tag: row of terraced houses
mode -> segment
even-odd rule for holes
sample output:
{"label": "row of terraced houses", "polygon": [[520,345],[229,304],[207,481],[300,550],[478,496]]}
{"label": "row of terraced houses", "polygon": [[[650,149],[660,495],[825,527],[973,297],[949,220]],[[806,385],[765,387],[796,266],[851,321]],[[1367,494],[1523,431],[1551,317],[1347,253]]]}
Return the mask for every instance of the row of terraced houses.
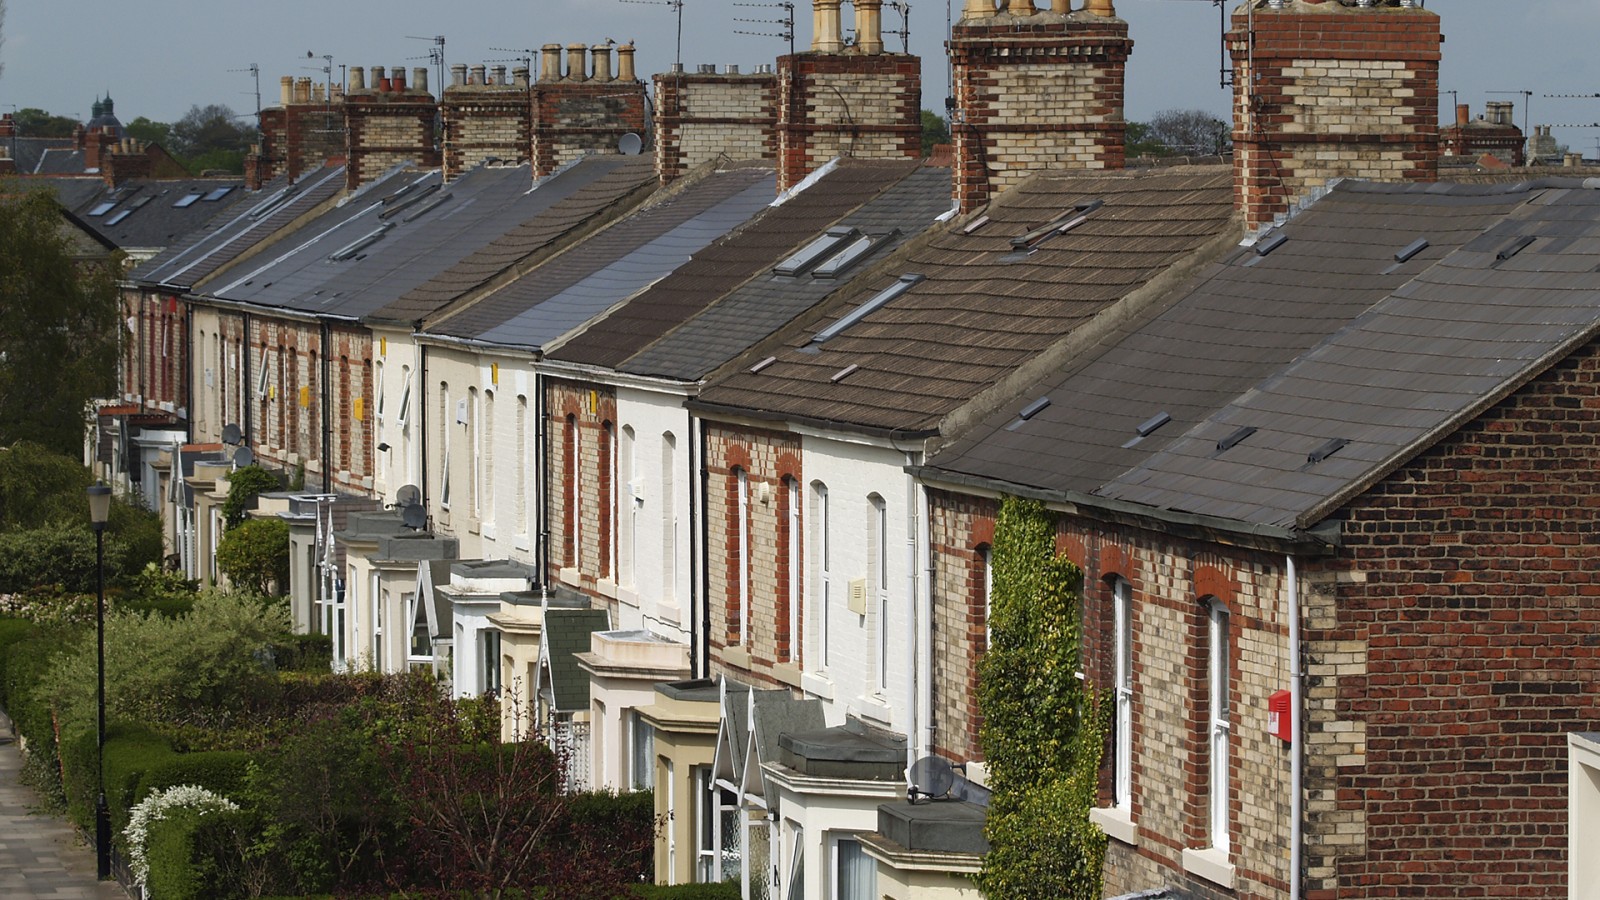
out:
{"label": "row of terraced houses", "polygon": [[1585,170],[1456,166],[1441,150],[1438,70],[1447,16],[1406,1],[1247,0],[1226,36],[1235,93],[1232,158],[1133,168],[1124,161],[1124,78],[1135,41],[1109,1],[966,0],[947,42],[953,73],[952,145],[920,159],[920,60],[884,48],[877,0],[814,0],[811,48],[744,71],[711,67],[636,77],[631,46],[546,44],[535,72],[457,65],[435,98],[423,69],[357,68],[331,89],[286,77],[240,190],[173,199],[213,205],[207,224],[140,263],[125,283],[122,395],[98,406],[90,454],[99,470],[163,511],[175,566],[211,582],[229,470],[252,459],[305,485],[262,497],[254,514],[289,521],[295,626],[331,636],[337,669],[431,669],[459,695],[499,692],[509,734],[537,734],[566,750],[573,785],[655,791],[658,882],[737,880],[748,899],[975,898],[986,794],[975,686],[987,634],[990,548],[1000,496],[1037,498],[1057,514],[1057,547],[1084,570],[1085,676],[1115,701],[1095,820],[1109,836],[1107,896],[1275,898],[1599,896],[1600,858],[1575,849],[1600,839],[1600,542],[1600,180]]}

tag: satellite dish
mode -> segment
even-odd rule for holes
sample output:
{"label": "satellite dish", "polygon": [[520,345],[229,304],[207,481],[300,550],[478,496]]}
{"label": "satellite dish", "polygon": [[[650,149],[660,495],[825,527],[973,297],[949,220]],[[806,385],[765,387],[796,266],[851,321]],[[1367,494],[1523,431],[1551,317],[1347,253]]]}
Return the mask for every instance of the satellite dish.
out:
{"label": "satellite dish", "polygon": [[413,503],[403,506],[401,513],[401,520],[403,526],[412,530],[422,530],[427,524],[427,515],[425,509],[419,503]]}
{"label": "satellite dish", "polygon": [[253,452],[249,448],[241,447],[234,453],[233,462],[235,468],[251,466],[255,460]]}
{"label": "satellite dish", "polygon": [[221,437],[223,443],[236,446],[242,443],[242,433],[240,427],[236,424],[231,423],[224,426]]}
{"label": "satellite dish", "polygon": [[395,498],[395,505],[403,508],[409,506],[421,504],[421,493],[419,488],[414,485],[407,484],[398,489]]}
{"label": "satellite dish", "polygon": [[942,798],[948,795],[955,780],[955,773],[950,763],[936,756],[928,756],[917,760],[910,768],[908,798],[913,803],[919,798]]}
{"label": "satellite dish", "polygon": [[641,137],[637,134],[629,132],[623,135],[619,140],[617,145],[618,149],[621,154],[630,156],[639,155],[643,148],[643,142]]}

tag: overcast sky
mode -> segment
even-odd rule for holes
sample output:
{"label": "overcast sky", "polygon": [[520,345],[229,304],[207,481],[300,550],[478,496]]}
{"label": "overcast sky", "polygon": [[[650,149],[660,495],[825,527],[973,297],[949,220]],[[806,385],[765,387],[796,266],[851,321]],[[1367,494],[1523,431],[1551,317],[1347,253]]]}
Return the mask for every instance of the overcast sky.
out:
{"label": "overcast sky", "polygon": [[[675,59],[677,15],[666,0],[523,0],[517,3],[479,2],[277,0],[196,4],[191,0],[6,0],[0,50],[0,111],[32,106],[85,120],[95,99],[109,90],[119,119],[176,120],[194,104],[224,103],[245,114],[255,110],[255,84],[248,70],[258,64],[263,105],[276,105],[280,75],[322,78],[323,55],[332,55],[336,79],[340,66],[426,66],[433,36],[444,35],[446,63],[507,61],[545,43],[635,41],[640,76],[667,70]],[[1426,0],[1441,17],[1446,39],[1441,85],[1481,115],[1486,100],[1514,100],[1518,125],[1525,115],[1523,91],[1532,91],[1530,123],[1558,125],[1600,123],[1600,99],[1547,99],[1545,94],[1600,94],[1600,2],[1592,0]],[[1168,108],[1200,108],[1227,117],[1230,93],[1219,86],[1220,15],[1214,0],[1117,0],[1118,15],[1128,21],[1135,46],[1128,70],[1126,115],[1140,121]],[[780,26],[736,22],[740,19],[777,19],[784,11],[775,3],[685,0],[682,10],[682,60],[691,71],[701,63],[738,64],[746,72],[788,50],[785,41],[738,31],[775,32]],[[943,42],[947,36],[947,0],[912,0],[910,50],[924,59],[924,106],[942,111],[947,81]],[[1595,158],[1600,127],[1557,128],[1557,139]],[[797,47],[807,49],[810,41],[810,1],[796,0]],[[899,16],[885,8],[885,29],[899,29]],[[886,44],[898,48],[900,37],[886,34]],[[1455,102],[1446,92],[1440,110]],[[958,14],[963,0],[948,0]]]}

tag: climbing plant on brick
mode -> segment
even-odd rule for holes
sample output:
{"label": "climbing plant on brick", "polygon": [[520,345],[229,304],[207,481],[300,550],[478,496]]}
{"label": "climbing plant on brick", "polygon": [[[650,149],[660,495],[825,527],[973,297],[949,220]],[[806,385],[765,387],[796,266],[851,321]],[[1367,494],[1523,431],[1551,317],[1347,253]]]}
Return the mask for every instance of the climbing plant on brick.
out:
{"label": "climbing plant on brick", "polygon": [[990,900],[1099,900],[1107,838],[1087,817],[1094,802],[1109,710],[1078,675],[1081,668],[1081,571],[1071,561],[1055,553],[1053,516],[1039,503],[1007,497],[1001,503],[991,553],[990,642],[979,666],[979,702],[984,719],[980,732],[992,796],[985,832],[991,846],[976,884]]}

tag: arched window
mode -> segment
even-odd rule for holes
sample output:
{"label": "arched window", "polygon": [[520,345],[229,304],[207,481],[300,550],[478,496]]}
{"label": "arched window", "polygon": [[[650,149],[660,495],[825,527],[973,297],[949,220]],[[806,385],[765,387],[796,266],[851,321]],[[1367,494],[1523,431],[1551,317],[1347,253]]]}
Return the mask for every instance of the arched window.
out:
{"label": "arched window", "polygon": [[748,476],[744,469],[737,467],[734,471],[735,487],[735,514],[736,518],[734,554],[737,597],[737,618],[735,638],[732,643],[750,645],[750,551],[749,514],[750,498]]}
{"label": "arched window", "polygon": [[1131,813],[1132,771],[1133,689],[1134,684],[1131,585],[1125,578],[1113,577],[1111,585],[1113,602],[1113,650],[1114,660],[1113,683],[1115,709],[1114,716],[1114,751],[1113,755],[1114,777],[1112,807]]}
{"label": "arched window", "polygon": [[831,597],[831,539],[829,531],[829,495],[827,486],[818,480],[811,484],[810,535],[810,558],[814,569],[811,584],[812,621],[815,622],[817,640],[812,658],[817,669],[826,669],[829,664],[829,637]]}
{"label": "arched window", "polygon": [[1227,606],[1213,597],[1209,602],[1208,726],[1209,748],[1208,822],[1211,847],[1226,854],[1231,846],[1229,802],[1229,740],[1231,728],[1230,704],[1231,674],[1230,651],[1231,647],[1230,616]]}
{"label": "arched window", "polygon": [[801,657],[800,649],[802,596],[801,561],[800,499],[798,482],[790,476],[782,479],[778,502],[777,568],[779,577],[777,587],[777,627],[776,658],[780,661],[798,661]]}

